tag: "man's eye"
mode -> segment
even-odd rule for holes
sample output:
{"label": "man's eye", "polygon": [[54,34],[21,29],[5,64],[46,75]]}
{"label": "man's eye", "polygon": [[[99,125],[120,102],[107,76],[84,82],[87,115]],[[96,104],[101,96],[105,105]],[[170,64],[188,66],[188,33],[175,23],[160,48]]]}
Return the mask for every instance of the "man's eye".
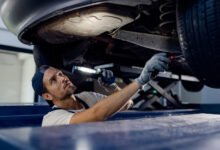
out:
{"label": "man's eye", "polygon": [[63,76],[63,73],[61,72],[57,74],[60,76]]}

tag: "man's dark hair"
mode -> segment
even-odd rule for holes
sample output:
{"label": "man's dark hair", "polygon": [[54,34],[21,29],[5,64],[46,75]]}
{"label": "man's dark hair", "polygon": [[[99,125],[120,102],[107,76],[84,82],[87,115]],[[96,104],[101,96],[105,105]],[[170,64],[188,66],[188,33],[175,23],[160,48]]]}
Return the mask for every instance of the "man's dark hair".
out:
{"label": "man's dark hair", "polygon": [[[36,94],[39,94],[37,95],[42,96],[42,94],[47,92],[47,90],[45,86],[44,87],[43,82],[44,72],[51,66],[43,65],[39,67],[36,71],[32,79],[32,86]],[[52,101],[46,100],[49,105],[49,106],[53,106],[54,105]]]}

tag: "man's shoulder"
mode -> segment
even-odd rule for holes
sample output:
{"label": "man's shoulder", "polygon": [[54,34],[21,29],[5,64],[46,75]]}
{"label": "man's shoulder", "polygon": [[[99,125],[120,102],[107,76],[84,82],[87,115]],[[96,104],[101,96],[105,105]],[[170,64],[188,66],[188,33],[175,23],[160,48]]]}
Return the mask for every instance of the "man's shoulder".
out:
{"label": "man's shoulder", "polygon": [[67,110],[63,109],[56,109],[55,107],[55,109],[51,111],[44,115],[44,117],[56,115],[62,114],[61,115],[68,113],[71,113]]}
{"label": "man's shoulder", "polygon": [[86,91],[82,92],[74,95],[81,99],[85,102],[91,107],[92,106],[96,103],[102,99],[104,99],[106,96],[102,94],[95,92],[90,91]]}
{"label": "man's shoulder", "polygon": [[66,110],[62,109],[59,109],[51,111],[44,115],[42,123],[42,126],[47,126],[60,125],[69,124],[71,117],[75,114],[72,112],[70,112]]}
{"label": "man's shoulder", "polygon": [[90,96],[95,97],[104,97],[107,95],[103,95],[103,94],[91,91],[84,91],[76,94],[75,95],[79,97],[85,96],[89,96],[92,97]]}
{"label": "man's shoulder", "polygon": [[97,93],[98,92],[88,91],[83,91],[79,93],[74,94],[77,95],[92,95]]}

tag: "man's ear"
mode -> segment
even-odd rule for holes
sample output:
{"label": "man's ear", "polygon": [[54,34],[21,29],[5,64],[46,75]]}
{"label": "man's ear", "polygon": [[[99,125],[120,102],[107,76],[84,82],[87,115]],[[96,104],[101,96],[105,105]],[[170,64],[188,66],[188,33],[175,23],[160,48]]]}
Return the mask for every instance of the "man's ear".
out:
{"label": "man's ear", "polygon": [[42,96],[45,100],[52,100],[53,98],[51,94],[47,93],[43,93]]}

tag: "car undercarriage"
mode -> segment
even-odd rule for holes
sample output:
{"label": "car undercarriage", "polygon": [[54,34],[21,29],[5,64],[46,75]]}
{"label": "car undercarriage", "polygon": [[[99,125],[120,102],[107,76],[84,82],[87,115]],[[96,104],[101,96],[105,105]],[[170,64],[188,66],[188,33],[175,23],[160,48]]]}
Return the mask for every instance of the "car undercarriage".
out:
{"label": "car undercarriage", "polygon": [[136,67],[143,67],[144,63],[154,54],[160,52],[166,52],[171,57],[177,57],[181,59],[174,59],[170,65],[169,71],[178,74],[184,74],[196,76],[200,82],[212,87],[220,87],[220,83],[218,69],[220,68],[218,47],[220,32],[218,24],[219,20],[218,14],[220,5],[217,0],[210,0],[206,1],[202,0],[185,1],[181,0],[138,0],[134,1],[130,0],[123,1],[109,0],[96,0],[90,1],[86,0],[76,1],[56,1],[52,3],[48,1],[38,2],[25,0],[21,3],[17,1],[5,1],[2,8],[3,20],[10,31],[17,35],[20,40],[25,43],[34,45],[34,54],[36,65],[39,66],[45,64],[51,65],[65,70],[70,71],[73,65],[92,67],[110,63],[113,64],[113,69],[120,78],[121,72],[117,66]]}

